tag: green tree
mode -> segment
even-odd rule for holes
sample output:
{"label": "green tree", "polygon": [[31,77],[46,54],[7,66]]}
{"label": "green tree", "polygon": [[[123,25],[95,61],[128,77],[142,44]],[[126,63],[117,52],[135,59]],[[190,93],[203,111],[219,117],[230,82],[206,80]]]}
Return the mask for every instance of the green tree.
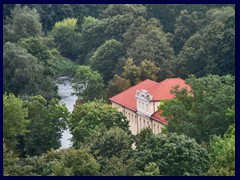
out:
{"label": "green tree", "polygon": [[137,17],[138,16],[145,15],[146,13],[146,9],[144,5],[140,4],[111,4],[106,7],[101,14],[101,17],[106,18],[115,16],[120,15],[129,14],[133,15]]}
{"label": "green tree", "polygon": [[135,174],[135,176],[158,176],[160,175],[160,171],[159,168],[155,162],[151,162],[144,167],[144,171],[140,171]]}
{"label": "green tree", "polygon": [[51,55],[48,47],[45,41],[45,38],[39,37],[28,37],[30,38],[22,39],[21,38],[20,45],[21,46],[27,50],[30,54],[38,58],[41,62],[45,63],[49,60],[51,59]]}
{"label": "green tree", "polygon": [[133,62],[133,59],[132,58],[128,58],[125,62],[125,65],[123,67],[123,71],[121,75],[123,77],[128,80],[129,80],[131,85],[134,85],[140,82],[141,71],[140,67],[136,66]]}
{"label": "green tree", "polygon": [[39,155],[46,152],[52,148],[57,149],[61,146],[60,140],[62,136],[62,132],[66,129],[68,115],[68,111],[65,105],[59,104],[59,100],[53,99],[49,102],[41,96],[34,96],[29,98],[29,99],[25,101],[25,106],[29,109],[28,118],[32,120],[28,127],[29,132],[23,136],[22,144],[23,142],[21,151],[25,154],[30,155]]}
{"label": "green tree", "polygon": [[100,20],[96,18],[89,16],[85,17],[84,17],[83,23],[81,25],[81,31],[82,39],[80,45],[80,51],[78,59],[78,62],[81,64],[85,64],[95,50],[96,49],[107,40],[103,36],[99,36],[99,34],[103,34],[105,30],[107,25],[106,20]]}
{"label": "green tree", "polygon": [[123,69],[122,76],[130,81],[131,85],[134,85],[144,80],[149,79],[156,81],[158,78],[158,74],[160,70],[161,69],[154,64],[156,63],[146,60],[142,61],[138,66],[134,64],[133,59],[129,58],[125,61],[125,66],[124,64]]}
{"label": "green tree", "polygon": [[228,116],[227,113],[229,112],[228,108],[234,108],[235,100],[235,78],[229,75],[221,77],[217,75],[211,75],[201,78],[192,77],[186,80],[186,84],[190,85],[191,89],[189,94],[185,89],[181,90],[175,88],[172,93],[174,94],[176,98],[171,100],[165,101],[163,105],[159,108],[163,110],[163,116],[169,121],[166,127],[167,131],[172,132],[182,133],[190,137],[195,138],[197,142],[208,142],[212,135],[223,135],[226,131],[229,125],[233,124],[234,120],[233,118]]}
{"label": "green tree", "polygon": [[[227,8],[211,10],[211,13],[207,13],[209,20],[205,26],[195,34],[188,39],[176,59],[176,70],[178,75],[182,77],[186,77],[191,74],[201,77],[207,74],[212,74],[225,75],[230,74],[235,75],[235,23],[235,19],[234,8],[230,7],[225,7]],[[214,14],[212,15],[208,15],[209,14]]]}
{"label": "green tree", "polygon": [[135,155],[136,161],[136,165],[139,170],[143,170],[146,165],[152,162],[156,163],[158,168],[161,170],[161,175],[173,175],[177,176],[184,175],[200,175],[208,170],[209,164],[209,156],[207,150],[198,145],[195,140],[188,137],[184,135],[178,135],[175,133],[171,134],[160,134],[150,137],[146,142],[142,144],[138,150]]}
{"label": "green tree", "polygon": [[[99,172],[100,166],[94,158],[89,152],[89,149],[85,148],[78,149],[70,148],[71,149],[60,150],[57,154],[58,161],[54,161],[51,165],[52,173],[52,175],[61,175],[64,171],[68,175],[77,176],[94,176],[99,175]],[[63,172],[59,171],[62,169],[64,170]]]}
{"label": "green tree", "polygon": [[206,174],[206,175],[219,176],[234,176],[235,174],[235,126],[231,125],[226,133],[225,133],[223,138],[216,136],[211,140],[210,145],[210,154],[212,159],[211,162],[211,167]]}
{"label": "green tree", "polygon": [[92,153],[97,159],[101,166],[101,175],[108,176],[120,176],[133,175],[135,171],[134,160],[132,156],[132,151],[133,153],[132,146],[133,140],[128,131],[122,129],[118,127],[113,127],[108,130],[105,126],[100,126],[95,129],[87,139],[85,144],[90,147]]}
{"label": "green tree", "polygon": [[108,86],[106,90],[109,98],[110,97],[111,97],[131,87],[130,82],[130,81],[119,76],[115,74],[113,78],[114,79],[112,79],[108,82]]}
{"label": "green tree", "polygon": [[73,86],[75,93],[79,98],[85,102],[94,100],[96,98],[100,97],[101,90],[102,90],[104,86],[103,83],[101,75],[96,71],[94,71],[88,66],[79,66],[77,70],[76,71],[73,82]]}
{"label": "green tree", "polygon": [[7,95],[6,92],[3,96],[3,116],[4,114],[3,123],[3,134],[4,142],[6,146],[7,149],[14,151],[16,151],[16,145],[18,144],[17,137],[26,133],[27,133],[27,125],[31,122],[27,118],[28,113],[28,109],[24,107],[23,106],[23,102],[20,98],[16,97],[12,94]]}
{"label": "green tree", "polygon": [[85,140],[92,132],[96,128],[103,126],[105,126],[108,130],[112,127],[118,127],[125,130],[125,131],[129,131],[128,126],[128,122],[121,112],[119,112],[114,108],[110,106],[112,105],[105,104],[102,102],[93,102],[85,104],[77,106],[76,106],[71,116],[69,123],[70,131],[73,136],[72,138],[73,146],[76,147],[80,146]]}
{"label": "green tree", "polygon": [[176,54],[181,50],[187,40],[194,34],[195,34],[198,29],[200,29],[201,25],[201,22],[200,22],[196,11],[195,11],[190,14],[189,14],[187,10],[182,10],[176,20],[175,25],[174,36],[173,43],[173,47],[175,51]]}
{"label": "green tree", "polygon": [[60,22],[56,22],[50,33],[50,38],[51,36],[56,44],[56,45],[62,56],[66,57],[72,60],[76,60],[78,58],[79,54],[80,47],[81,35],[80,33],[76,31],[77,27],[77,19],[73,18],[69,18],[65,19]]}
{"label": "green tree", "polygon": [[4,91],[11,92],[15,94],[26,94],[33,95],[40,94],[44,96],[45,98],[50,99],[56,96],[57,91],[56,86],[53,82],[52,79],[44,75],[45,70],[43,64],[39,63],[37,58],[28,53],[27,50],[15,44],[7,42],[9,43],[5,43],[4,47],[3,60],[4,60],[3,65],[3,71],[4,79],[3,77],[4,87]]}
{"label": "green tree", "polygon": [[138,36],[132,45],[127,51],[127,52],[126,56],[134,59],[135,63],[138,64],[145,59],[153,61],[159,67],[161,67],[161,70],[158,76],[159,76],[159,80],[162,80],[168,77],[172,77],[173,76],[173,72],[174,64],[173,65],[174,54],[173,49],[170,47],[169,40],[166,35],[162,30],[158,29],[154,29],[145,34]]}
{"label": "green tree", "polygon": [[145,128],[141,130],[135,137],[135,145],[137,149],[141,146],[139,145],[141,145],[149,139],[153,134],[152,130],[149,128]]}
{"label": "green tree", "polygon": [[8,21],[9,21],[8,24],[4,25],[4,42],[16,42],[20,39],[23,38],[27,38],[32,36],[34,37],[42,35],[42,26],[41,24],[39,15],[35,8],[31,9],[29,7],[25,6],[21,8],[21,5],[15,5],[15,6],[12,12],[11,11],[11,16]]}
{"label": "green tree", "polygon": [[159,67],[154,64],[156,63],[146,60],[145,60],[141,62],[139,66],[141,70],[141,74],[140,78],[142,81],[148,79],[155,81],[158,79],[158,73],[160,72],[160,68]]}
{"label": "green tree", "polygon": [[123,56],[124,55],[123,44],[113,39],[111,39],[107,41],[99,47],[96,50],[90,58],[89,61],[90,64],[93,69],[96,70],[102,74],[103,79],[105,83],[109,81],[109,80],[113,78],[113,71],[115,70],[117,62],[118,62],[119,58]]}

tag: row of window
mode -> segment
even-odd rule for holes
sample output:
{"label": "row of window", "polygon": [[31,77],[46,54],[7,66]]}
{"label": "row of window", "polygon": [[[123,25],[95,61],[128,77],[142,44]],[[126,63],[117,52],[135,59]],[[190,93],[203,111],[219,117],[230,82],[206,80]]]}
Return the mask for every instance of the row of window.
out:
{"label": "row of window", "polygon": [[[136,125],[137,127],[137,115],[133,115],[135,114],[125,112],[125,114],[127,118],[131,123]],[[146,127],[152,128],[151,127],[151,126],[150,122],[145,120],[144,118],[143,121],[141,117],[139,120],[139,126],[140,130]],[[153,133],[160,133],[160,126],[155,124],[153,124],[152,131],[153,129]]]}

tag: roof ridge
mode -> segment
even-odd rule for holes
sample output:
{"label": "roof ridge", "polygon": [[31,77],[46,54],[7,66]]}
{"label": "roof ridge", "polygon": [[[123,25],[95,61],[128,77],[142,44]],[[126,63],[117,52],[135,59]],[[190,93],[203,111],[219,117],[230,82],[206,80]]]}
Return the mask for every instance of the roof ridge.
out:
{"label": "roof ridge", "polygon": [[[123,93],[128,90],[146,81],[153,81],[149,79],[145,79],[147,80],[142,81],[139,83],[123,91],[122,92],[115,95],[108,99],[111,99],[116,96]],[[153,82],[155,82],[154,80]],[[156,81],[156,83],[157,83],[157,82]]]}
{"label": "roof ridge", "polygon": [[[163,85],[170,79],[168,78],[164,80],[162,85],[157,89],[153,95],[153,98],[156,94],[163,86]],[[159,83],[161,83],[160,81]]]}

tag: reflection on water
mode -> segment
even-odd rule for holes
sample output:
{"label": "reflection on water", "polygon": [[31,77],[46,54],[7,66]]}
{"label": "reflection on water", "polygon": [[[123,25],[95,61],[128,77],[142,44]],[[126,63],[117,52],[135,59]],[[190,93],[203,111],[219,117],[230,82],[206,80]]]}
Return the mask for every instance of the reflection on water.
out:
{"label": "reflection on water", "polygon": [[[77,100],[77,96],[73,95],[72,96],[73,90],[73,89],[71,85],[70,79],[66,76],[62,77],[59,77],[57,80],[58,89],[58,93],[61,98],[60,103],[65,104],[69,111],[72,112],[74,107],[75,101]],[[70,139],[72,136],[69,131],[70,130],[67,130],[63,132],[61,142],[61,147],[60,149],[68,148],[72,146]]]}

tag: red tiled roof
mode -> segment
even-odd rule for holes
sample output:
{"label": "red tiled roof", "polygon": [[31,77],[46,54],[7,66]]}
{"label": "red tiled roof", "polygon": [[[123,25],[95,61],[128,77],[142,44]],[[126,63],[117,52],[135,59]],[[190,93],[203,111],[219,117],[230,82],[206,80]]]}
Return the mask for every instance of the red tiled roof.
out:
{"label": "red tiled roof", "polygon": [[167,119],[166,121],[165,119],[162,115],[161,117],[162,110],[159,110],[157,111],[153,114],[152,114],[151,118],[163,124],[166,124],[167,123]]}
{"label": "red tiled roof", "polygon": [[165,79],[165,80],[159,83],[152,87],[145,89],[153,96],[153,100],[156,101],[164,100],[169,99],[173,99],[174,97],[174,95],[170,93],[170,91],[174,86],[179,85],[180,87],[180,89],[185,88],[187,88],[187,90],[190,90],[190,86],[185,84],[185,81],[183,79],[179,78],[168,78],[170,79]]}
{"label": "red tiled roof", "polygon": [[135,99],[136,92],[137,90],[144,89],[151,87],[159,83],[156,82],[148,79],[144,81],[143,81],[136,85],[114,96],[109,99],[109,100],[121,105],[134,111],[136,111],[136,97]]}
{"label": "red tiled roof", "polygon": [[[148,91],[153,97],[153,101],[157,101],[169,99],[173,99],[174,95],[170,93],[170,91],[174,86],[179,85],[181,90],[181,88],[187,88],[188,92],[191,89],[189,85],[186,85],[184,80],[180,78],[169,78],[158,83],[154,81],[148,79],[114,96],[109,99],[110,101],[114,102],[134,111],[136,111],[136,100],[135,96],[137,90],[141,90],[142,89]],[[160,117],[161,112],[160,111],[156,111],[151,117],[151,118],[164,124],[167,122],[161,115]]]}

